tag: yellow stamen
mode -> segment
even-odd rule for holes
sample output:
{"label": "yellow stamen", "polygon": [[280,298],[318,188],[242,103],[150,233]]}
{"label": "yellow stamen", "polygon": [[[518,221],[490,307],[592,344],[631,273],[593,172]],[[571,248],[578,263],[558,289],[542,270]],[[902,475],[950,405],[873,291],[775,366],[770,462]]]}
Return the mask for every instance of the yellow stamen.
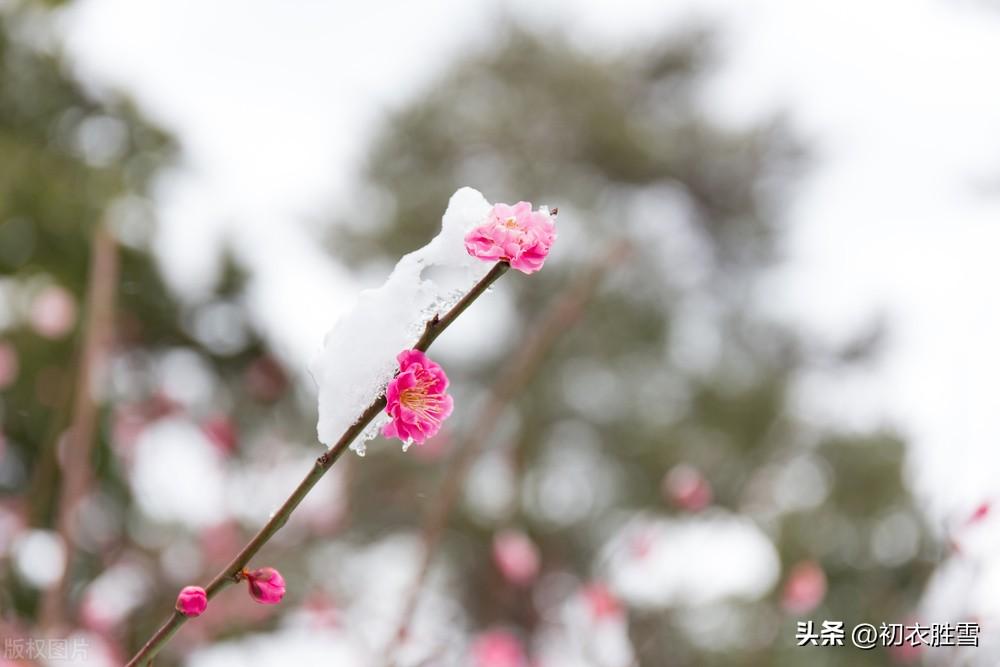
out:
{"label": "yellow stamen", "polygon": [[425,377],[418,380],[414,386],[402,391],[399,398],[400,403],[425,419],[435,422],[440,421],[441,408],[439,401],[432,398],[427,394],[433,379]]}

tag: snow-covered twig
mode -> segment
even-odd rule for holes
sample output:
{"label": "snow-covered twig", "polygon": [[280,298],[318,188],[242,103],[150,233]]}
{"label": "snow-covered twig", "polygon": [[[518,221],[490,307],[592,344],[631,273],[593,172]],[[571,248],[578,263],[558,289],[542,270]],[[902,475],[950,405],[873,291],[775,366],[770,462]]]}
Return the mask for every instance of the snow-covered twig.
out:
{"label": "snow-covered twig", "polygon": [[[242,572],[252,558],[288,520],[291,515],[308,493],[370,423],[387,406],[384,393],[376,398],[332,446],[318,458],[310,471],[270,519],[229,564],[218,573],[204,589],[209,599],[227,585],[238,582]],[[507,261],[499,261],[492,268],[473,288],[442,316],[436,315],[425,324],[422,334],[413,348],[425,352],[441,333],[499,278],[511,267]],[[126,667],[148,664],[179,629],[188,617],[176,610],[172,615],[146,643]]]}

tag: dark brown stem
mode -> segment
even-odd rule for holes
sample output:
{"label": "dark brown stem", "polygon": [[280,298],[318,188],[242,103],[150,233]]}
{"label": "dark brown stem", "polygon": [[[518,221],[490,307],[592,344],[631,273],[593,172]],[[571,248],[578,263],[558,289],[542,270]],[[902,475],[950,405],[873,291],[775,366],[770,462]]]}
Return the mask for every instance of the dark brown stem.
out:
{"label": "dark brown stem", "polygon": [[488,399],[481,412],[472,422],[475,426],[474,431],[468,431],[454,445],[455,452],[443,476],[443,484],[426,516],[422,530],[422,546],[417,573],[404,601],[403,610],[385,653],[385,664],[392,665],[396,651],[405,640],[436,550],[458,498],[469,470],[500,420],[507,405],[537,372],[544,357],[559,338],[578,321],[598,285],[610,267],[619,263],[629,247],[623,242],[616,245],[601,257],[563,294],[546,310],[546,314],[532,326],[530,334],[493,386]]}
{"label": "dark brown stem", "polygon": [[[252,558],[288,520],[291,515],[305,497],[363,430],[387,406],[384,394],[378,397],[325,453],[318,457],[310,471],[270,519],[229,564],[219,572],[205,588],[208,598],[212,597],[227,585],[238,581],[239,574]],[[426,323],[423,334],[413,348],[425,352],[439,335],[501,276],[506,272],[509,266],[506,262],[498,262],[464,297],[443,316],[436,316]],[[127,667],[149,664],[156,655],[188,618],[176,611],[146,643],[127,665]]]}
{"label": "dark brown stem", "polygon": [[509,269],[509,263],[501,261],[497,263],[483,279],[442,317],[436,316],[426,323],[423,334],[413,348],[425,352],[437,337],[483,293],[501,276]]}

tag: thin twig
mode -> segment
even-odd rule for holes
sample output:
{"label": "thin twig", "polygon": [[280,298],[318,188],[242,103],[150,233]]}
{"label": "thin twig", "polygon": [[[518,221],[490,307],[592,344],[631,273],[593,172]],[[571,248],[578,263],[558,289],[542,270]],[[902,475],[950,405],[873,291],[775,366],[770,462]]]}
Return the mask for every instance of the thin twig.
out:
{"label": "thin twig", "polygon": [[67,597],[76,546],[76,512],[92,481],[92,469],[91,462],[94,446],[98,407],[94,394],[94,382],[104,364],[112,333],[119,262],[116,241],[103,225],[97,225],[92,239],[90,265],[85,306],[86,316],[75,388],[72,417],[62,470],[62,480],[57,519],[57,530],[66,550],[66,564],[58,581],[46,591],[42,604],[42,626],[52,630],[62,625],[69,607]]}
{"label": "thin twig", "polygon": [[405,640],[436,550],[470,468],[497,425],[507,405],[536,373],[544,356],[566,330],[576,323],[608,269],[620,262],[628,247],[624,241],[605,253],[547,310],[545,315],[533,326],[531,332],[512,361],[505,365],[505,371],[492,387],[489,398],[477,418],[472,421],[476,428],[467,430],[454,446],[455,452],[443,476],[443,485],[426,516],[422,530],[422,550],[416,576],[404,602],[402,613],[385,652],[385,664],[392,664],[397,650]]}
{"label": "thin twig", "polygon": [[[317,459],[311,470],[271,518],[229,564],[218,573],[205,589],[208,597],[212,597],[227,585],[236,582],[239,574],[252,558],[288,520],[290,516],[309,492],[378,413],[386,407],[385,393],[379,396],[328,450]],[[464,297],[443,316],[436,316],[426,323],[423,334],[413,348],[425,352],[437,337],[463,312],[497,280],[508,270],[509,263],[501,261],[496,264]],[[127,667],[148,664],[179,629],[188,618],[176,610],[127,665]]]}

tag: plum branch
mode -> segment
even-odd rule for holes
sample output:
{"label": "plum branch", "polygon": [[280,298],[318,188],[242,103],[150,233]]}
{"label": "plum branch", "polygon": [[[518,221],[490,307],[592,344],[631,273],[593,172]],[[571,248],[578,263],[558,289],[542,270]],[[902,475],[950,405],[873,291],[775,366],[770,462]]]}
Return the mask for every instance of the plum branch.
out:
{"label": "plum branch", "polygon": [[[210,599],[227,585],[238,582],[242,571],[253,557],[287,522],[289,518],[305,497],[368,425],[386,406],[386,398],[383,392],[371,403],[337,441],[318,457],[309,472],[269,520],[235,557],[217,574],[204,589]],[[465,296],[443,315],[436,315],[426,323],[422,334],[413,348],[425,352],[443,331],[511,267],[507,261],[499,261],[491,269]],[[185,622],[189,618],[176,610],[128,663],[127,667],[150,664],[153,659]]]}

